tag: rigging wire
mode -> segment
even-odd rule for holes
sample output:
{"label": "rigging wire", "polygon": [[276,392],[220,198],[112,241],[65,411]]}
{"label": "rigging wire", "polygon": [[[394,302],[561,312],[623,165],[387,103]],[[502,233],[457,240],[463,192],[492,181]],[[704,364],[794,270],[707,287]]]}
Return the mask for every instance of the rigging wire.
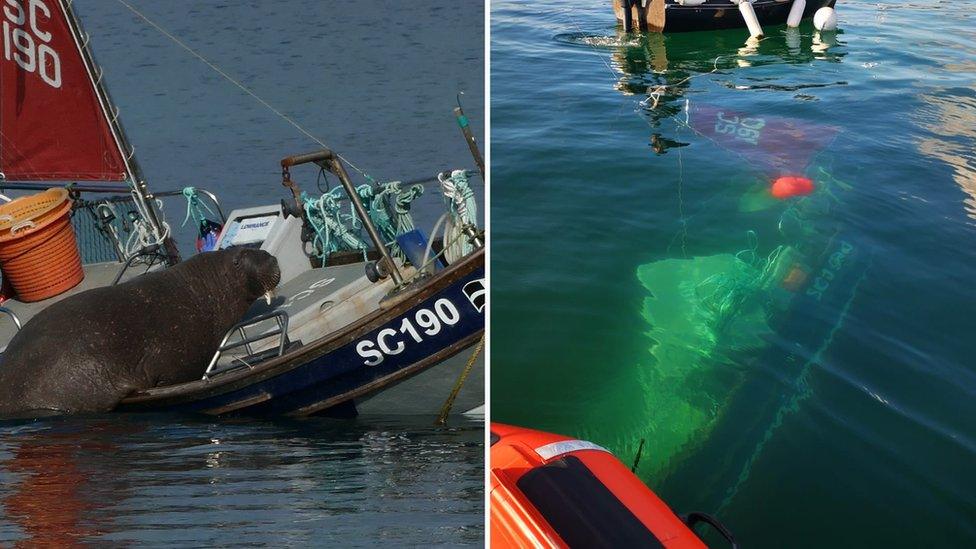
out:
{"label": "rigging wire", "polygon": [[[259,96],[252,90],[228,74],[188,45],[151,20],[145,15],[125,0],[116,0],[138,17],[215,71],[223,77],[288,123],[300,132],[324,148],[329,148],[326,144],[299,124],[292,118],[275,107]],[[336,151],[336,156],[360,174],[369,179],[368,174]]]}

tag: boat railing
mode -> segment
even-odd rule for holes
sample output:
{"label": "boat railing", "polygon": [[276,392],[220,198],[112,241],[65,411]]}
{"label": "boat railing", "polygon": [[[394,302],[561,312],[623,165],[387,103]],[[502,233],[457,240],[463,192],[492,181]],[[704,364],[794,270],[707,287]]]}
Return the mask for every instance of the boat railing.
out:
{"label": "boat railing", "polygon": [[[95,198],[80,198],[81,193],[119,193],[122,189],[104,189],[100,187],[74,186],[70,188],[75,194],[75,213],[72,220],[85,263],[112,261],[124,262],[133,257],[132,251],[125,249],[134,229],[132,216],[138,213],[133,196],[129,194]],[[217,196],[208,190],[199,188],[193,188],[196,194],[207,199],[213,206],[220,219],[221,224],[226,223],[226,217]],[[185,196],[183,189],[153,193],[151,199],[162,199]]]}
{"label": "boat railing", "polygon": [[22,328],[22,323],[18,317],[15,312],[5,307],[0,307],[0,313],[9,316],[16,326],[18,331]]}
{"label": "boat railing", "polygon": [[[246,320],[230,328],[221,341],[201,380],[208,381],[213,375],[238,367],[233,364],[217,369],[217,364],[223,353],[237,348],[244,347],[248,356],[255,355],[252,344],[274,336],[279,336],[279,343],[276,356],[282,356],[288,344],[288,333],[289,315],[286,311],[276,310]],[[245,330],[273,318],[276,322],[277,327],[269,331],[249,336]],[[239,333],[240,339],[229,343],[229,339]],[[236,359],[243,364],[252,367],[249,363],[242,359]]]}
{"label": "boat railing", "polygon": [[309,163],[313,163],[323,170],[330,172],[337,177],[360,222],[368,235],[374,246],[381,256],[381,260],[374,264],[382,278],[390,276],[397,287],[403,286],[403,277],[392,257],[389,250],[372,221],[342,163],[342,157],[331,150],[323,148],[309,153],[294,155],[282,159],[280,163],[282,170],[282,185],[292,191],[296,207],[301,208],[300,191],[291,179],[290,168]]}
{"label": "boat railing", "polygon": [[448,229],[447,220],[451,212],[444,212],[434,225],[429,236],[427,245],[420,265],[416,266],[416,271],[412,279],[432,274],[435,263],[443,260],[445,265],[448,260],[446,253],[457,243],[465,239],[471,244],[474,250],[483,248],[485,239],[484,231],[479,230],[474,224],[469,223],[462,226],[460,232],[438,250],[434,249],[434,244],[438,239],[438,234],[443,239]]}

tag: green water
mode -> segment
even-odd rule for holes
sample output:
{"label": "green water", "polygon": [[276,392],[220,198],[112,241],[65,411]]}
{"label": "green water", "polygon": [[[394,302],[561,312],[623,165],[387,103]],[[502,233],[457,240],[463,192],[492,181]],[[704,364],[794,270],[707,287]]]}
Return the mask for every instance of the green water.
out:
{"label": "green water", "polygon": [[[577,436],[605,445],[629,462],[646,439],[638,474],[676,510],[716,512],[745,546],[972,545],[976,540],[976,357],[976,297],[971,289],[976,276],[976,2],[840,3],[840,33],[820,36],[807,21],[797,32],[773,26],[758,46],[746,46],[742,31],[628,37],[615,28],[607,5],[582,2],[494,2],[492,10],[492,238],[491,411],[493,419]],[[770,196],[770,183],[780,175],[806,175],[816,187],[812,195],[779,200]]]}

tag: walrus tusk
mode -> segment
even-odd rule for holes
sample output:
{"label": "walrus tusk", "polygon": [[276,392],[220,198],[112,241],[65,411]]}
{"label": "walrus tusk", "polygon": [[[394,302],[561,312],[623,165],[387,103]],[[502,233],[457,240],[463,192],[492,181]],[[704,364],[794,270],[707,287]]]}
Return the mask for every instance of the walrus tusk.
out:
{"label": "walrus tusk", "polygon": [[268,305],[270,306],[272,302],[273,293],[274,292],[269,290],[269,291],[265,293],[263,297],[264,297]]}

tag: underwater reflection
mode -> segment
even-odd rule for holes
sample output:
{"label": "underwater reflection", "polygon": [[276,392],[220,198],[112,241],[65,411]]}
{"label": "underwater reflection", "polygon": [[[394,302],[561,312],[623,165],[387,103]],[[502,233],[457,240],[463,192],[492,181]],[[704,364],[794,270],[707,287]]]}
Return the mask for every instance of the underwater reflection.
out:
{"label": "underwater reflection", "polygon": [[600,49],[609,47],[611,67],[619,74],[613,88],[624,94],[642,97],[639,108],[646,115],[653,130],[649,142],[655,154],[665,154],[669,149],[689,144],[658,129],[668,119],[676,119],[679,123],[696,84],[696,78],[711,74],[724,75],[712,80],[730,89],[741,90],[764,90],[794,92],[797,99],[814,100],[813,89],[847,85],[847,81],[798,81],[792,75],[788,83],[761,73],[751,74],[747,69],[775,65],[794,65],[809,64],[816,60],[840,62],[846,54],[840,33],[820,33],[805,25],[799,29],[782,27],[771,31],[762,41],[751,38],[744,40],[740,31],[664,34],[655,33],[630,34],[617,30],[615,37],[601,37],[581,33],[560,35],[557,40]]}

